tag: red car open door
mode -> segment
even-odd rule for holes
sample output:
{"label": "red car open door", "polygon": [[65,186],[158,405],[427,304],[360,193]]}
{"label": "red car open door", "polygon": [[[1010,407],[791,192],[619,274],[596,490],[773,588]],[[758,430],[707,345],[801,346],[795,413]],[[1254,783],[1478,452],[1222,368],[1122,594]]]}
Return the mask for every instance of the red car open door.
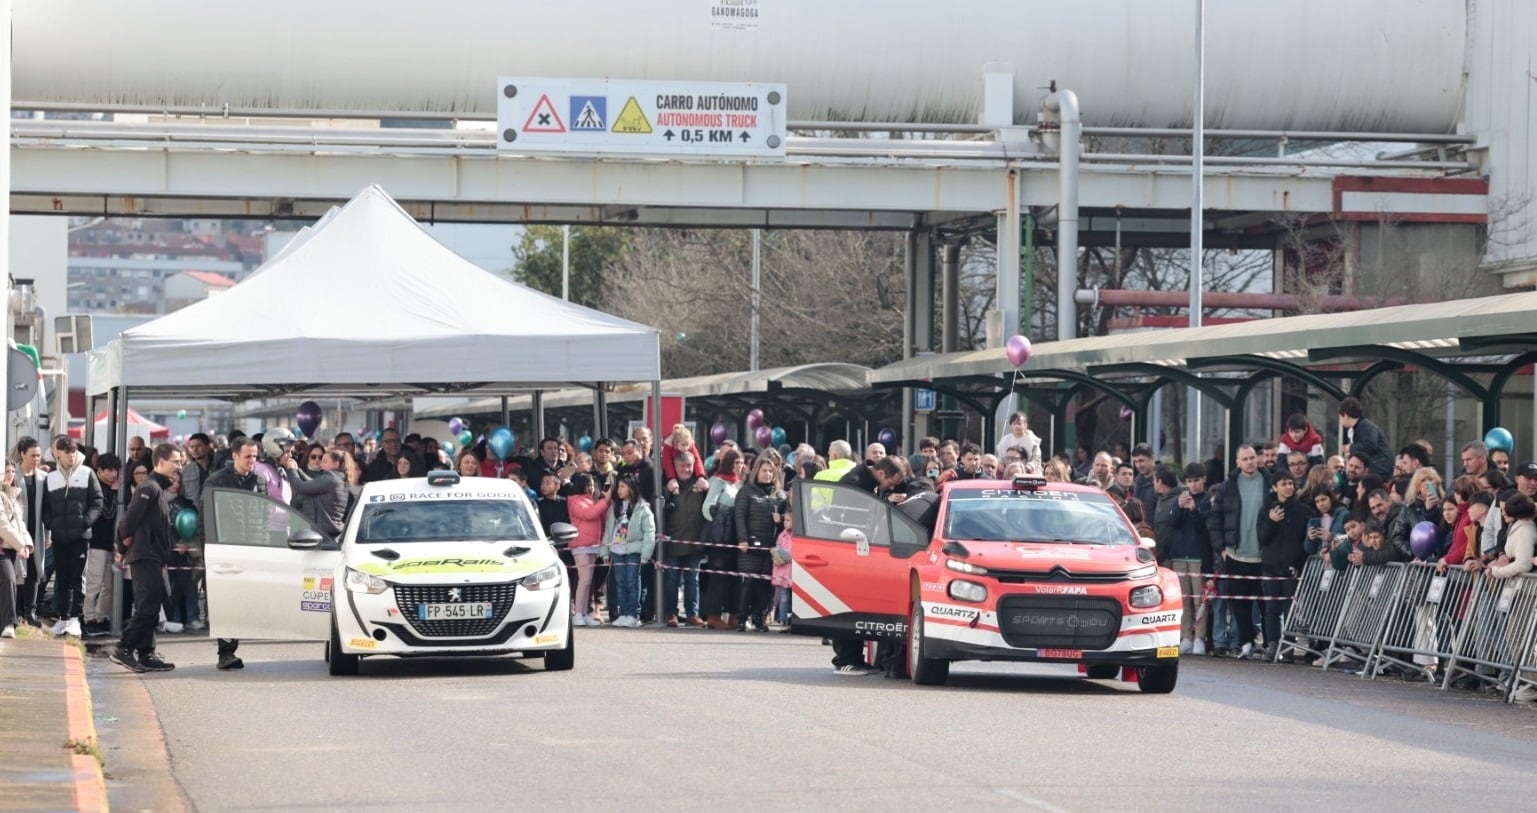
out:
{"label": "red car open door", "polygon": [[898,639],[904,635],[908,600],[909,560],[891,550],[893,508],[869,492],[848,485],[814,480],[796,482],[794,494],[794,524],[792,548],[792,633],[835,638]]}

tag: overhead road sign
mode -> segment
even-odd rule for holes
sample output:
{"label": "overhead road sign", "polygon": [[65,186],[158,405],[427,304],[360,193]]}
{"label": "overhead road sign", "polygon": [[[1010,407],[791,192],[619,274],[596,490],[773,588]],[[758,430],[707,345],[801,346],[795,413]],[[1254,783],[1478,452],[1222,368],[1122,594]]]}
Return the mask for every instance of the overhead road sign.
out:
{"label": "overhead road sign", "polygon": [[702,157],[784,157],[786,144],[786,87],[782,84],[502,77],[498,79],[498,150],[513,153],[591,155],[613,154]]}

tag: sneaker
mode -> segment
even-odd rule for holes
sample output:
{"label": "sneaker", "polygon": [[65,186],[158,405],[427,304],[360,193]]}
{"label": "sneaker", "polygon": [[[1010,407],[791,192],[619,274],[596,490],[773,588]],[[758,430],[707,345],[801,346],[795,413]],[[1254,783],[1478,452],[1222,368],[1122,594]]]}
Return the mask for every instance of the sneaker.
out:
{"label": "sneaker", "polygon": [[137,673],[141,673],[148,671],[146,667],[140,663],[132,651],[120,646],[114,648],[109,654],[109,660]]}
{"label": "sneaker", "polygon": [[14,625],[8,625],[1,629],[0,630],[0,638],[16,638]]}
{"label": "sneaker", "polygon": [[171,634],[177,634],[182,633],[184,629],[184,625],[180,622],[168,621],[164,623],[164,632]]}
{"label": "sneaker", "polygon": [[872,666],[862,664],[848,664],[841,666],[835,668],[835,674],[839,675],[858,676],[863,676],[872,674],[877,671]]}
{"label": "sneaker", "polygon": [[581,627],[590,626],[586,616],[582,614],[574,614],[571,619],[571,627]]}
{"label": "sneaker", "polygon": [[77,617],[68,619],[63,632],[64,635],[76,637],[77,638],[82,637],[82,629],[80,621]]}
{"label": "sneaker", "polygon": [[203,631],[207,629],[206,623],[200,620],[196,620],[186,624],[186,629],[190,631]]}
{"label": "sneaker", "polygon": [[613,622],[613,625],[626,628],[638,628],[644,625],[637,617],[631,616],[621,616]]}
{"label": "sneaker", "polygon": [[1189,639],[1182,639],[1179,646],[1179,650],[1181,654],[1191,654],[1193,649],[1193,642]]}
{"label": "sneaker", "polygon": [[50,632],[53,636],[62,636],[68,624],[68,619],[64,618],[60,618],[51,625]]}
{"label": "sneaker", "polygon": [[222,670],[234,670],[243,669],[244,665],[242,660],[237,656],[233,655],[220,655],[217,664],[217,669]]}
{"label": "sneaker", "polygon": [[140,653],[137,658],[138,662],[145,671],[152,671],[156,672],[171,671],[175,669],[175,665],[166,661],[155,651]]}
{"label": "sneaker", "polygon": [[1242,645],[1235,657],[1239,659],[1250,659],[1254,652],[1254,644],[1247,642]]}
{"label": "sneaker", "polygon": [[110,621],[102,620],[96,621],[89,621],[85,623],[84,628],[85,637],[93,638],[111,635]]}
{"label": "sneaker", "polygon": [[1197,656],[1204,656],[1206,653],[1206,648],[1204,640],[1197,638],[1192,641],[1192,645],[1191,654]]}

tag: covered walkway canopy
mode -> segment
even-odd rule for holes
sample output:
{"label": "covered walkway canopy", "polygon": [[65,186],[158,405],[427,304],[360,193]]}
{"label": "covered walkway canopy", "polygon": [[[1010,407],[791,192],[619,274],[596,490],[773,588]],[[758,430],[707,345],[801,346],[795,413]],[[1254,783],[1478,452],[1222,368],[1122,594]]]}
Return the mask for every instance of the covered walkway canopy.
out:
{"label": "covered walkway canopy", "polygon": [[1257,382],[1275,378],[1298,380],[1335,399],[1360,394],[1375,375],[1411,367],[1442,378],[1481,404],[1479,437],[1483,430],[1500,424],[1500,398],[1514,374],[1537,359],[1537,291],[1491,297],[1259,320],[1204,327],[1118,334],[1038,344],[1015,384],[1014,369],[1001,348],[911,358],[876,370],[871,375],[872,386],[927,388],[952,396],[986,416],[988,436],[996,436],[993,416],[998,405],[1013,391],[1053,413],[1052,449],[1062,448],[1055,434],[1065,426],[1068,401],[1087,390],[1120,400],[1134,412],[1133,438],[1148,438],[1148,405],[1159,389],[1170,384],[1194,387],[1228,410],[1228,438],[1244,438],[1244,403]]}

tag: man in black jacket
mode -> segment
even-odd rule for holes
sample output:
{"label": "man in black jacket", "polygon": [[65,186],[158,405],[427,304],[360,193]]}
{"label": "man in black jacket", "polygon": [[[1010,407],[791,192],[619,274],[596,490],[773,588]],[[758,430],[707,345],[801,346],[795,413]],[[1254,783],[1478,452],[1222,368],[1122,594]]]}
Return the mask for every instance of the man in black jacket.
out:
{"label": "man in black jacket", "polygon": [[155,650],[155,633],[159,614],[165,598],[164,563],[170,558],[174,535],[171,521],[173,508],[172,477],[184,463],[182,453],[172,444],[158,444],[153,453],[154,468],[150,477],[137,487],[126,507],[118,534],[118,559],[130,568],[134,590],[133,614],[125,626],[119,643],[109,655],[111,660],[135,672],[170,671],[175,665],[163,660]]}
{"label": "man in black jacket", "polygon": [[[212,490],[216,488],[229,488],[238,489],[266,496],[268,492],[266,483],[256,470],[259,454],[257,441],[249,438],[242,438],[232,443],[231,465],[210,474],[203,487],[203,504],[201,508],[204,517],[208,516]],[[218,642],[218,657],[217,668],[221,670],[242,669],[244,663],[236,654],[240,640],[220,638]]]}
{"label": "man in black jacket", "polygon": [[1348,430],[1348,438],[1351,454],[1362,454],[1368,462],[1370,471],[1386,481],[1392,478],[1394,462],[1393,451],[1380,427],[1365,417],[1361,401],[1351,396],[1340,403],[1338,414],[1341,425]]}
{"label": "man in black jacket", "polygon": [[60,436],[54,442],[54,453],[58,468],[47,476],[43,522],[51,530],[55,578],[54,607],[58,620],[52,628],[53,635],[81,636],[84,598],[84,579],[93,526],[101,514],[102,494],[96,474],[84,465],[76,442],[67,436]]}
{"label": "man in black jacket", "polygon": [[1305,546],[1309,521],[1317,512],[1296,497],[1296,484],[1290,473],[1283,470],[1275,475],[1272,481],[1272,494],[1258,520],[1258,532],[1262,553],[1262,576],[1282,579],[1261,581],[1260,585],[1267,600],[1263,606],[1264,660],[1275,661],[1279,646],[1281,617],[1289,607],[1289,599],[1295,592],[1297,581],[1307,556]]}
{"label": "man in black jacket", "polygon": [[[678,492],[668,495],[665,506],[665,528],[670,539],[662,543],[664,570],[663,608],[669,611],[666,621],[668,627],[685,626],[700,628],[708,624],[699,614],[699,571],[706,549],[697,545],[703,529],[703,515],[702,508],[706,493],[697,489],[695,485],[703,479],[695,470],[695,460],[691,454],[683,453],[673,457],[677,478]],[[682,612],[677,611],[680,587],[682,594]]]}

